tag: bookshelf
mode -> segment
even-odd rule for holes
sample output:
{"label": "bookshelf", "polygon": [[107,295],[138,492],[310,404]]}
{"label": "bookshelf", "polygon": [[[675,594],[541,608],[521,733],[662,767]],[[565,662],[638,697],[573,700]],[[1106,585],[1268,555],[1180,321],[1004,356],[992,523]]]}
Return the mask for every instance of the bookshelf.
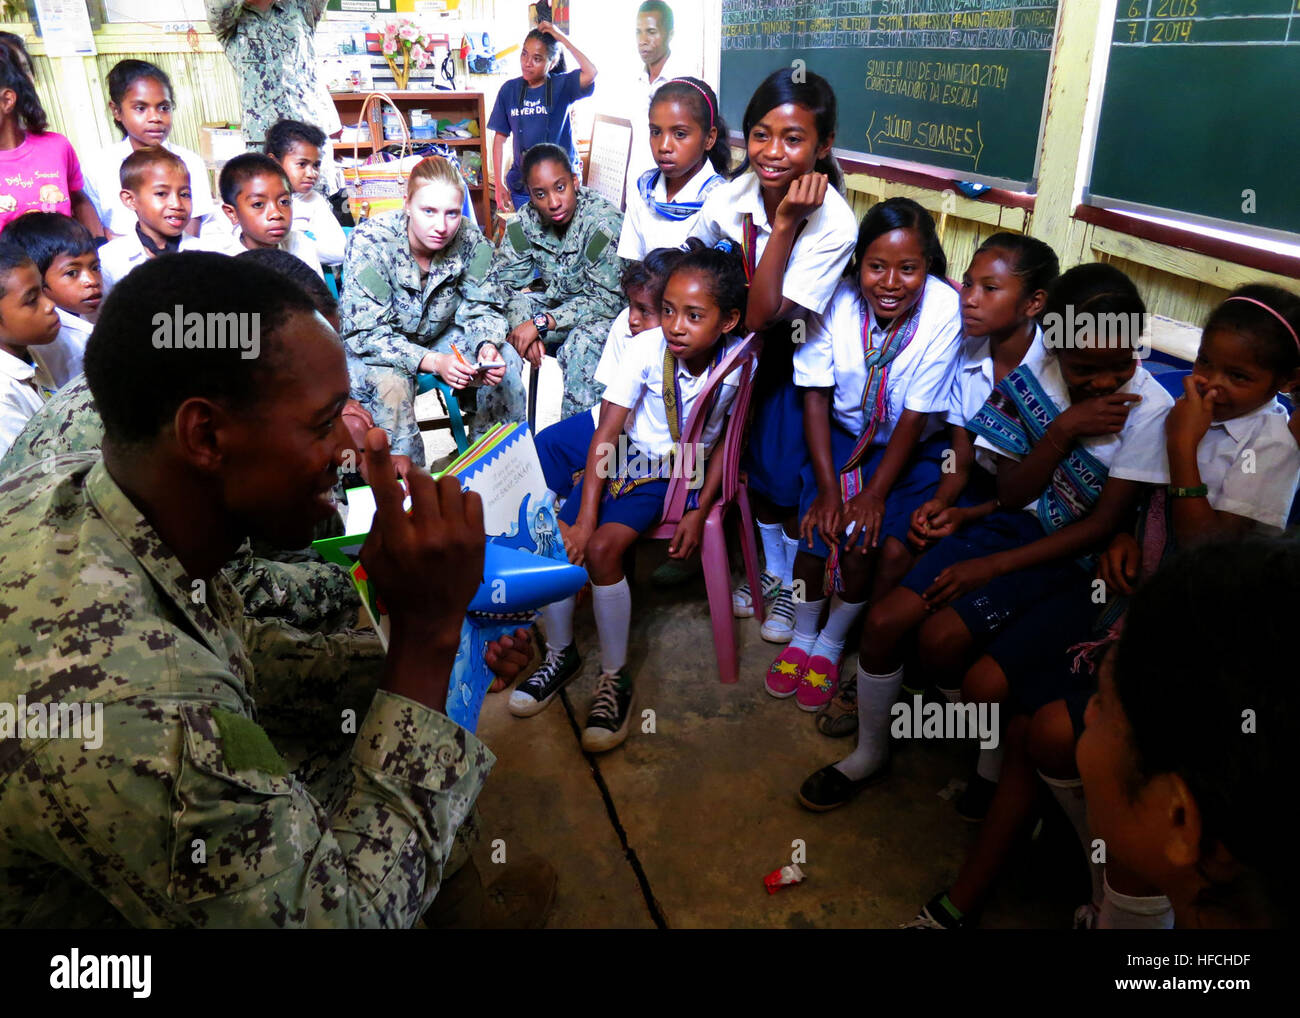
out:
{"label": "bookshelf", "polygon": [[[414,148],[435,140],[452,148],[478,152],[481,161],[480,184],[468,188],[480,228],[487,232],[490,226],[489,190],[487,186],[489,167],[486,140],[486,116],[482,92],[405,90],[387,92],[406,119],[409,128],[409,110],[425,109],[440,119],[477,119],[481,137],[466,139],[411,139]],[[368,114],[371,140],[360,141],[355,147],[358,157],[364,158],[378,148],[401,143],[401,138],[384,138],[381,115],[389,108],[386,103],[377,102],[372,104]],[[356,124],[368,92],[335,92],[330,94],[343,125]],[[352,158],[354,143],[340,141],[335,144],[336,158]],[[383,138],[377,145],[374,139]]]}

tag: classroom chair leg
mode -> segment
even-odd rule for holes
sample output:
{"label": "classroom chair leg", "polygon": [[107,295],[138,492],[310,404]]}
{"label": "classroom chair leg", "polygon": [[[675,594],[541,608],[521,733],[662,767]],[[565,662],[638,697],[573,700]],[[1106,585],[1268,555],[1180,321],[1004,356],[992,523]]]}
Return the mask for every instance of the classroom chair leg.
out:
{"label": "classroom chair leg", "polygon": [[[746,578],[751,591],[761,591],[761,579],[758,561],[755,526],[746,489],[742,484],[736,493],[736,503],[740,510],[741,524],[741,546]],[[765,617],[765,607],[763,597],[754,598],[754,617],[761,627]]]}
{"label": "classroom chair leg", "polygon": [[[738,659],[736,637],[731,605],[731,580],[726,548],[726,540],[722,525],[723,515],[720,507],[715,507],[706,519],[702,541],[702,561],[714,638],[720,682],[733,683],[738,682]],[[753,590],[762,590],[756,585]]]}

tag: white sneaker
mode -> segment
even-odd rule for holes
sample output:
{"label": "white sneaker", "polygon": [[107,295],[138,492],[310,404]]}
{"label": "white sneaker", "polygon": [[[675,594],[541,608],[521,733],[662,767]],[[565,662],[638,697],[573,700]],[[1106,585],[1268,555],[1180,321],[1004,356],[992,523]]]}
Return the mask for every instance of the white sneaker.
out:
{"label": "white sneaker", "polygon": [[[755,613],[751,589],[747,581],[734,588],[732,593],[733,615],[738,618],[746,618],[753,617]],[[777,596],[781,586],[779,577],[765,570],[762,574],[760,580],[766,602]]]}
{"label": "white sneaker", "polygon": [[774,643],[789,643],[793,636],[795,619],[792,588],[782,587],[767,613],[760,630],[763,639]]}

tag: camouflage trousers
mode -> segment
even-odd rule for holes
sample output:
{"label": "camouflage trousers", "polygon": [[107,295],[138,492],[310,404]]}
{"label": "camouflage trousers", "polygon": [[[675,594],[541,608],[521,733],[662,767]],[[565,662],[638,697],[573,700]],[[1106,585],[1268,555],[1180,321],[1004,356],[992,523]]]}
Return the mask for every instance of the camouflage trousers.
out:
{"label": "camouflage trousers", "polygon": [[[352,378],[353,394],[371,414],[377,427],[383,428],[389,435],[393,454],[410,456],[415,465],[426,466],[424,445],[417,422],[414,405],[417,394],[417,379],[404,371],[385,364],[355,363],[352,369],[361,376]],[[522,362],[513,347],[503,342],[500,348],[507,369],[499,385],[481,387],[477,394],[477,410],[468,418],[467,427],[470,440],[474,440],[500,422],[525,420],[527,395],[522,383]],[[449,353],[453,341],[471,358],[474,352],[468,348],[463,329],[447,329],[431,348],[434,352]]]}
{"label": "camouflage trousers", "polygon": [[[595,381],[595,374],[613,319],[599,318],[565,329],[557,330],[547,335],[548,345],[560,343],[555,355],[563,374],[564,388],[561,418],[566,419],[599,404],[605,387]],[[550,312],[552,304],[545,294],[523,292],[511,297],[506,318],[514,326],[532,318],[537,312]]]}

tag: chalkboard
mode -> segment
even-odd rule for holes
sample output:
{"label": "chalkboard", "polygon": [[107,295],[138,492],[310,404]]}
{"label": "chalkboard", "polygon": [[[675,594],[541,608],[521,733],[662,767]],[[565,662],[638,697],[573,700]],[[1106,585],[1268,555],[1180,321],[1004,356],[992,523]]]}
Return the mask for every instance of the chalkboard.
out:
{"label": "chalkboard", "polygon": [[1087,201],[1100,206],[1174,212],[1185,218],[1225,221],[1263,233],[1300,233],[1300,143],[1296,131],[1296,104],[1300,96],[1300,0],[1118,0]]}
{"label": "chalkboard", "polygon": [[740,130],[744,110],[756,86],[771,72],[798,59],[830,82],[838,97],[839,121],[836,149],[877,162],[920,164],[955,171],[961,178],[1032,190],[1035,183],[1049,68],[1059,4],[1040,0],[789,0],[722,0],[721,105],[731,128]]}

